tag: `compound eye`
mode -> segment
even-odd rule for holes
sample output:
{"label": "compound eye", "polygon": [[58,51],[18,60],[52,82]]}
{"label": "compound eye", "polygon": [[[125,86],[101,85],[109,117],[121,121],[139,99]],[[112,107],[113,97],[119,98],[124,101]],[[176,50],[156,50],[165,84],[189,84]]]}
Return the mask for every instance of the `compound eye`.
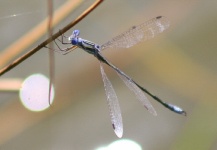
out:
{"label": "compound eye", "polygon": [[80,32],[79,30],[74,30],[72,33],[73,36],[75,37],[79,36]]}

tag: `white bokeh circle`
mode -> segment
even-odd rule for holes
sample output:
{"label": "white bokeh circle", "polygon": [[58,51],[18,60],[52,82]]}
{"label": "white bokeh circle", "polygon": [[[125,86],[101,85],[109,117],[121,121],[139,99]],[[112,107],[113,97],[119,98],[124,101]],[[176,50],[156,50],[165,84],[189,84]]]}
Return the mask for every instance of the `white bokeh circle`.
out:
{"label": "white bokeh circle", "polygon": [[[49,91],[49,79],[45,76],[41,74],[33,74],[25,79],[20,90],[19,96],[20,94],[20,99],[23,105],[28,109],[32,111],[42,111],[50,107],[49,100],[49,95],[48,97]],[[52,85],[50,101],[52,104],[54,97],[54,89]]]}

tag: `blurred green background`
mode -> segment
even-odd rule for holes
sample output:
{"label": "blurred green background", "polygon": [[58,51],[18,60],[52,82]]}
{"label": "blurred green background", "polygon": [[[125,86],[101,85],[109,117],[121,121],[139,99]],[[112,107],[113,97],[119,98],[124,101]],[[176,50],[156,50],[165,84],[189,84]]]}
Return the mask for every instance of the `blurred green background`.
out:
{"label": "blurred green background", "polygon": [[[208,150],[217,150],[217,91],[217,60],[217,41],[217,0],[206,0],[176,1],[168,0],[163,1],[149,0],[117,0],[104,1],[96,10],[65,34],[70,35],[73,29],[79,29],[83,38],[88,39],[100,45],[133,26],[160,15],[165,16],[170,20],[170,28],[155,38],[135,46],[129,49],[109,50],[102,52],[108,59],[139,83],[164,100],[182,107],[189,113],[187,117],[175,114],[149,98],[158,113],[157,118],[147,112],[125,86],[112,69],[105,67],[106,72],[114,87],[120,102],[124,126],[124,133],[123,138],[131,139],[139,143],[144,150]],[[18,92],[0,92],[0,148],[5,150],[14,149],[18,150],[31,149],[69,149],[84,150],[95,149],[100,146],[106,145],[118,139],[112,129],[109,116],[104,89],[99,69],[99,63],[95,58],[79,49],[65,56],[55,53],[55,84],[56,96],[54,106],[44,112],[31,112],[25,109],[19,101]],[[1,50],[5,49],[41,22],[47,15],[47,1],[37,0],[28,1],[2,0],[0,7],[0,38]],[[0,78],[25,78],[34,73],[48,74],[49,65],[47,49],[43,49]],[[74,19],[95,1],[84,1],[53,29],[56,32]],[[26,51],[36,46],[45,39],[46,35],[33,43]],[[54,0],[55,10],[67,1]],[[23,14],[16,17],[9,17],[14,14]]]}

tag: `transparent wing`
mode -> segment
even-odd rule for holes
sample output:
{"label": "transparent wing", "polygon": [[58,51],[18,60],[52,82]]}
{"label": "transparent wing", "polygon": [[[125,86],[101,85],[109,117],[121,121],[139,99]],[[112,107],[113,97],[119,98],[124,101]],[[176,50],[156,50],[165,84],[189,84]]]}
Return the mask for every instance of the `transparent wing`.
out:
{"label": "transparent wing", "polygon": [[117,72],[119,76],[130,90],[134,92],[137,98],[148,111],[155,116],[157,115],[157,114],[151,103],[149,101],[141,89],[139,88],[138,87],[128,76],[126,77],[122,75],[118,72]]}
{"label": "transparent wing", "polygon": [[105,91],[106,93],[107,101],[109,108],[111,120],[114,131],[116,135],[120,138],[122,137],[123,133],[123,126],[121,112],[119,104],[118,99],[114,90],[111,83],[105,73],[103,67],[101,63],[100,64],[100,68],[102,76],[102,77],[104,84]]}
{"label": "transparent wing", "polygon": [[109,48],[128,48],[142,41],[144,41],[153,38],[158,34],[162,32],[168,28],[169,26],[169,22],[166,17],[160,16],[157,17],[152,19],[137,26],[134,26],[132,27],[127,31],[115,37],[111,40],[102,45],[101,46],[101,50],[103,50]]}

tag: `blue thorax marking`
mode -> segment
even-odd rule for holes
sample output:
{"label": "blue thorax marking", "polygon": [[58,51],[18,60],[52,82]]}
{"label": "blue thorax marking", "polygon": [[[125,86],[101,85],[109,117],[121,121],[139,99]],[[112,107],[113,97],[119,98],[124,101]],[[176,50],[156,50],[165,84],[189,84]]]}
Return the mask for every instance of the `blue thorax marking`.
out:
{"label": "blue thorax marking", "polygon": [[71,40],[72,45],[78,46],[80,48],[91,54],[96,55],[99,51],[100,46],[90,41],[77,37],[73,38]]}

